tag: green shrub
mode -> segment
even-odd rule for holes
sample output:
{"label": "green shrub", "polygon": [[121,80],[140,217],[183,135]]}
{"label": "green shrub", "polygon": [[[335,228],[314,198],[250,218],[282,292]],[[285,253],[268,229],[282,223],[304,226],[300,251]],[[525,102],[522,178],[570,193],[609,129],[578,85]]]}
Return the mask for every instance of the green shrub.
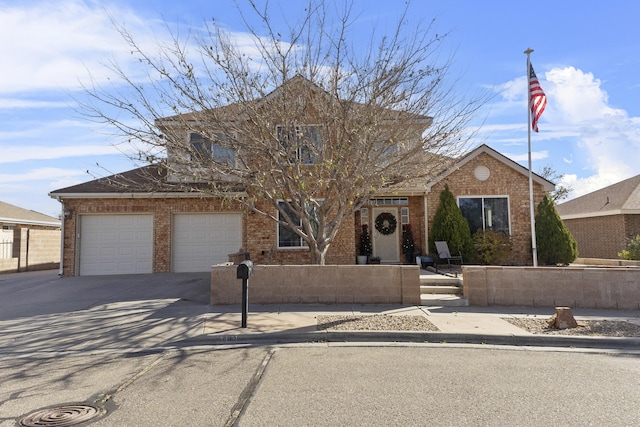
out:
{"label": "green shrub", "polygon": [[511,257],[512,243],[510,236],[504,233],[491,230],[478,230],[473,237],[474,244],[476,252],[476,256],[481,263],[487,265],[501,265],[507,263]]}
{"label": "green shrub", "polygon": [[456,203],[454,195],[452,194],[447,185],[445,185],[445,189],[440,193],[440,203],[437,209],[434,217],[434,221],[429,234],[429,249],[431,253],[437,253],[435,246],[435,241],[446,241],[452,254],[462,253],[463,259],[469,259],[473,258],[474,248],[469,226]]}
{"label": "green shrub", "polygon": [[619,257],[626,260],[640,260],[640,235],[636,235],[635,238],[629,240],[628,244],[626,249],[619,253],[618,254]]}
{"label": "green shrub", "polygon": [[577,244],[570,232],[560,218],[551,199],[546,194],[544,198],[537,208],[537,213],[535,217],[535,228],[537,240],[537,250],[538,260],[545,265],[554,265],[561,264],[566,265],[574,261],[578,255]]}

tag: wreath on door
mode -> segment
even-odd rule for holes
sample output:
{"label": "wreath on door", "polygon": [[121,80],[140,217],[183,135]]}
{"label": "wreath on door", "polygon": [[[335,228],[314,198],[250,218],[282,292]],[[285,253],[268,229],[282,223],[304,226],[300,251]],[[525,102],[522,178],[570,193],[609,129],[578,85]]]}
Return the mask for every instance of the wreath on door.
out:
{"label": "wreath on door", "polygon": [[389,235],[394,233],[396,229],[397,225],[397,221],[394,215],[388,212],[383,212],[376,217],[375,222],[375,227],[377,231],[384,235]]}

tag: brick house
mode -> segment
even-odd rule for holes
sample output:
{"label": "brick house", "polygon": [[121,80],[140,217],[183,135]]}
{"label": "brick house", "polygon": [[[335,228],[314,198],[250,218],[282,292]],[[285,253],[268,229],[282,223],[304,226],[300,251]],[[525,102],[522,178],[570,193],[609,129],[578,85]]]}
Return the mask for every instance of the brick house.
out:
{"label": "brick house", "polygon": [[561,218],[572,234],[577,243],[580,257],[591,258],[618,259],[618,253],[627,247],[627,241],[640,233],[640,174],[628,179],[558,205],[556,209]]}
{"label": "brick house", "polygon": [[[86,275],[163,272],[185,272],[208,271],[212,264],[229,261],[227,256],[244,248],[254,262],[261,264],[309,264],[309,251],[301,244],[292,246],[290,241],[284,242],[278,225],[271,220],[251,212],[239,203],[210,196],[197,192],[185,192],[168,184],[158,188],[156,177],[167,173],[157,166],[147,166],[120,174],[53,191],[50,196],[60,201],[64,213],[63,232],[64,240],[63,275]],[[343,223],[327,255],[326,264],[353,264],[358,253],[360,226],[367,223],[372,232],[373,254],[386,263],[402,263],[401,244],[401,225],[409,223],[412,227],[417,250],[426,254],[429,229],[439,202],[439,195],[446,183],[455,195],[474,231],[479,228],[489,228],[509,233],[514,240],[513,264],[530,264],[530,235],[528,170],[487,146],[482,145],[464,156],[430,182],[417,184],[377,194],[351,220]],[[375,220],[380,214],[392,214],[397,225],[392,233],[383,234],[376,231]],[[534,173],[534,203],[539,203],[545,193],[554,189],[553,184]]]}

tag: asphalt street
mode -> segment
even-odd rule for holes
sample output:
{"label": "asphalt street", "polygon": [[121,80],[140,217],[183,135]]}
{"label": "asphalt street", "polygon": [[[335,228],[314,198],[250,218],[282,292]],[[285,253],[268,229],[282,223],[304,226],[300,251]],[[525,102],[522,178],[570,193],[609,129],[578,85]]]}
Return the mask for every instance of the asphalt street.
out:
{"label": "asphalt street", "polygon": [[0,276],[0,427],[12,426],[36,411],[83,403],[99,410],[97,416],[79,425],[112,426],[416,425],[568,425],[636,425],[640,403],[640,359],[638,351],[629,349],[581,349],[421,343],[331,342],[288,344],[203,345],[193,338],[203,334],[208,313],[208,275],[146,275],[137,277],[59,278],[50,272]]}

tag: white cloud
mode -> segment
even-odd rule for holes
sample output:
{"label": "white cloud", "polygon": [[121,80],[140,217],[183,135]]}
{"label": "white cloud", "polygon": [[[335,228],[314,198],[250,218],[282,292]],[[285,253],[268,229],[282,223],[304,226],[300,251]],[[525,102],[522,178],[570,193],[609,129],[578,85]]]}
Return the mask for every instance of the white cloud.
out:
{"label": "white cloud", "polygon": [[63,179],[68,179],[71,177],[85,176],[87,172],[59,168],[47,167],[45,168],[40,168],[21,173],[11,174],[0,174],[0,180],[3,184],[10,183],[23,183],[31,181],[57,181]]}
{"label": "white cloud", "polygon": [[43,108],[65,108],[69,106],[68,102],[58,101],[49,101],[35,100],[25,99],[7,98],[1,99],[0,97],[0,109],[20,109]]}
{"label": "white cloud", "polygon": [[[540,133],[532,133],[532,144],[534,148],[543,143],[548,150],[539,150],[531,155],[535,161],[545,158],[558,159],[564,165],[580,170],[566,176],[562,183],[574,187],[570,197],[576,197],[625,179],[640,172],[640,118],[631,116],[623,109],[613,107],[601,80],[591,73],[570,66],[551,68],[540,81],[549,101],[540,121]],[[516,161],[526,161],[526,125],[494,124],[482,130],[490,144],[494,142],[504,147],[520,147],[522,153],[506,154]],[[514,110],[526,112],[526,78],[519,77],[501,86],[499,93],[500,99],[491,106],[497,117],[512,117]]]}
{"label": "white cloud", "polygon": [[57,159],[87,156],[92,156],[122,154],[121,150],[117,147],[106,145],[85,145],[81,146],[26,146],[2,147],[2,155],[0,158],[0,163],[11,163],[29,160]]}
{"label": "white cloud", "polygon": [[62,0],[54,2],[26,2],[16,6],[4,7],[0,9],[0,39],[11,42],[0,43],[0,55],[3,59],[3,77],[0,81],[0,93],[19,93],[24,91],[72,89],[79,88],[79,77],[86,77],[86,70],[90,70],[92,75],[100,82],[106,77],[106,69],[102,64],[110,58],[125,58],[130,56],[130,51],[114,29],[109,16],[115,17],[135,33],[144,35],[143,40],[150,38],[148,21],[144,22],[127,9],[113,7],[102,7],[93,2],[87,2],[80,0]]}
{"label": "white cloud", "polygon": [[[523,154],[503,154],[507,157],[517,162],[528,162],[528,152]],[[532,161],[540,160],[545,159],[549,157],[548,151],[532,151],[531,153]]]}
{"label": "white cloud", "polygon": [[546,75],[549,84],[548,95],[550,101],[548,105],[550,122],[560,124],[576,133],[577,146],[575,155],[586,156],[588,167],[594,172],[592,175],[580,178],[576,176],[567,177],[574,190],[570,197],[575,197],[620,181],[636,174],[640,173],[640,120],[629,116],[625,110],[614,108],[609,104],[608,94],[602,87],[602,82],[593,75],[571,67],[551,69]]}

